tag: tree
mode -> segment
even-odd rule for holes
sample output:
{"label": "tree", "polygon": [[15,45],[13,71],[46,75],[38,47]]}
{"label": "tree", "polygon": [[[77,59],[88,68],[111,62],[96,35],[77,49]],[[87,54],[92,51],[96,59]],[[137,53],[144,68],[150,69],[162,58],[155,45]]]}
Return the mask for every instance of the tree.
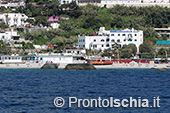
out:
{"label": "tree", "polygon": [[10,55],[11,53],[11,52],[10,48],[7,48],[5,44],[1,39],[0,41],[0,54],[6,55]]}
{"label": "tree", "polygon": [[0,28],[3,29],[9,28],[7,27],[9,26],[4,23],[0,23]]}
{"label": "tree", "polygon": [[141,53],[141,57],[144,58],[154,58],[155,51],[153,47],[152,42],[147,40],[148,41],[145,41],[141,46],[140,44],[140,48],[139,48]]}
{"label": "tree", "polygon": [[166,58],[167,53],[165,52],[169,51],[165,48],[160,48],[158,52],[158,57],[162,58]]}
{"label": "tree", "polygon": [[131,45],[124,45],[121,50],[120,50],[122,54],[121,53],[121,58],[128,58],[132,57],[136,55],[137,49],[135,45],[129,44]]}
{"label": "tree", "polygon": [[23,45],[23,49],[35,49],[35,48],[32,43],[28,43],[30,42],[27,43]]}
{"label": "tree", "polygon": [[39,25],[48,26],[49,25],[47,21],[47,18],[43,16],[39,16],[35,17],[35,24],[41,26]]}
{"label": "tree", "polygon": [[25,21],[31,24],[34,24],[35,23],[34,19],[29,19],[29,18]]}

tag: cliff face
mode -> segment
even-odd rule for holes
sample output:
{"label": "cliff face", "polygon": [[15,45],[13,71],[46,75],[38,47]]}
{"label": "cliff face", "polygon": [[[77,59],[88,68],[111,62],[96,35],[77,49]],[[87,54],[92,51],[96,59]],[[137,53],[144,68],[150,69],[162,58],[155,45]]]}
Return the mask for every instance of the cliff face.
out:
{"label": "cliff face", "polygon": [[96,68],[91,64],[69,64],[63,69],[66,70],[96,70]]}

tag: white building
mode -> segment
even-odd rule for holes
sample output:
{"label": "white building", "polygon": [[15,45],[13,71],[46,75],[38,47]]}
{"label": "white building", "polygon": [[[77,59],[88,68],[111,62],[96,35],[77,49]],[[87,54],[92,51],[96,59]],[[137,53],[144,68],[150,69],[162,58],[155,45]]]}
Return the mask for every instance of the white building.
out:
{"label": "white building", "polygon": [[98,35],[99,36],[79,36],[78,39],[78,44],[80,48],[84,48],[94,50],[94,49],[99,50],[101,49],[102,50],[110,48],[114,49],[116,43],[117,44],[119,45],[119,48],[123,47],[123,45],[125,45],[134,44],[137,48],[137,52],[139,52],[139,47],[142,43],[143,45],[143,31],[139,30],[140,31],[134,30],[132,27],[132,30],[128,29],[122,30],[105,30],[105,27],[100,27],[100,29]]}
{"label": "white building", "polygon": [[64,4],[68,4],[72,2],[74,0],[59,0],[59,2],[61,5]]}
{"label": "white building", "polygon": [[83,49],[66,49],[66,54],[69,55],[75,55],[86,54],[86,51]]}
{"label": "white building", "polygon": [[24,63],[22,61],[22,57],[20,56],[1,56],[1,59],[2,63],[6,63],[4,64],[9,63]]}
{"label": "white building", "polygon": [[12,31],[0,32],[0,40],[4,40],[2,41],[8,45],[6,46],[12,46],[12,44],[16,41],[20,41],[18,42],[26,41],[22,38],[21,38],[19,34],[15,31],[11,30]]}
{"label": "white building", "polygon": [[50,26],[54,29],[58,29],[60,25],[61,24],[55,23],[51,23]]}
{"label": "white building", "polygon": [[133,6],[143,7],[150,6],[154,6],[156,5],[166,7],[170,7],[170,0],[76,0],[77,4],[81,6],[88,5],[86,4],[91,4],[96,5],[101,7],[106,6],[109,8],[112,8],[113,6],[118,4],[118,5]]}
{"label": "white building", "polygon": [[0,14],[0,22],[3,22],[11,27],[11,26],[15,26],[19,27],[24,26],[29,23],[24,22],[26,21],[28,17],[24,14],[18,13],[2,13],[4,14]]}
{"label": "white building", "polygon": [[43,63],[47,62],[60,63],[73,63],[73,57],[71,56],[37,56],[39,61],[42,61]]}
{"label": "white building", "polygon": [[155,28],[153,29],[157,32],[160,37],[163,37],[161,36],[166,35],[170,40],[170,27],[166,28]]}
{"label": "white building", "polygon": [[169,0],[101,0],[101,3],[104,4],[110,4],[108,3],[115,4],[127,4],[125,3],[129,4],[127,3],[131,4],[133,3],[134,4],[138,3],[136,4],[141,3],[169,3]]}
{"label": "white building", "polygon": [[25,6],[25,0],[7,0],[9,1],[5,0],[0,0],[0,7],[11,8],[11,9],[15,9],[21,6]]}

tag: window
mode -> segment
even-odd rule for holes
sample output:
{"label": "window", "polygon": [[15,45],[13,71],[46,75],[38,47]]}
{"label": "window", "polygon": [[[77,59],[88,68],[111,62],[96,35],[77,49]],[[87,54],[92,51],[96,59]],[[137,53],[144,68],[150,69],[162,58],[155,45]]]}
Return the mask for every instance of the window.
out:
{"label": "window", "polygon": [[121,48],[121,44],[118,44],[119,48]]}
{"label": "window", "polygon": [[101,46],[104,47],[104,45]]}
{"label": "window", "polygon": [[104,39],[101,39],[101,42],[104,42]]}
{"label": "window", "polygon": [[2,36],[2,39],[6,38],[4,37],[6,36]]}
{"label": "window", "polygon": [[128,38],[132,38],[132,34],[128,34]]}
{"label": "window", "polygon": [[123,40],[126,41],[126,39]]}
{"label": "window", "polygon": [[109,34],[105,34],[108,36],[109,36]]}
{"label": "window", "polygon": [[97,45],[93,45],[94,48],[97,48]]}
{"label": "window", "polygon": [[137,36],[137,34],[133,35],[136,36]]}
{"label": "window", "polygon": [[114,34],[111,34],[111,36],[114,36]]}
{"label": "window", "polygon": [[122,34],[122,36],[125,36],[125,34]]}
{"label": "window", "polygon": [[19,19],[14,19],[14,22],[17,22],[18,20]]}
{"label": "window", "polygon": [[94,42],[96,42],[96,39],[94,39]]}
{"label": "window", "polygon": [[23,22],[26,20],[22,19],[20,20]]}
{"label": "window", "polygon": [[118,39],[117,42],[120,42],[120,39]]}
{"label": "window", "polygon": [[107,44],[106,47],[109,47],[109,44]]}
{"label": "window", "polygon": [[134,40],[137,41],[137,39]]}
{"label": "window", "polygon": [[109,38],[105,40],[107,41],[108,42],[109,42]]}
{"label": "window", "polygon": [[117,35],[120,36],[120,34]]}
{"label": "window", "polygon": [[128,39],[128,41],[132,41],[132,39]]}
{"label": "window", "polygon": [[113,40],[112,38],[111,42],[115,42],[114,38]]}

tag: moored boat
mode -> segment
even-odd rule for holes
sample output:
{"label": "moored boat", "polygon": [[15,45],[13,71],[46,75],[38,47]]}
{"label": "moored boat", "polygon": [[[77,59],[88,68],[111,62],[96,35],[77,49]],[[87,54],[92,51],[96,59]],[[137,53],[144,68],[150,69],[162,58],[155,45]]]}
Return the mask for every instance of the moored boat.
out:
{"label": "moored boat", "polygon": [[112,65],[113,63],[113,61],[107,60],[93,60],[89,61],[90,64],[97,65]]}

